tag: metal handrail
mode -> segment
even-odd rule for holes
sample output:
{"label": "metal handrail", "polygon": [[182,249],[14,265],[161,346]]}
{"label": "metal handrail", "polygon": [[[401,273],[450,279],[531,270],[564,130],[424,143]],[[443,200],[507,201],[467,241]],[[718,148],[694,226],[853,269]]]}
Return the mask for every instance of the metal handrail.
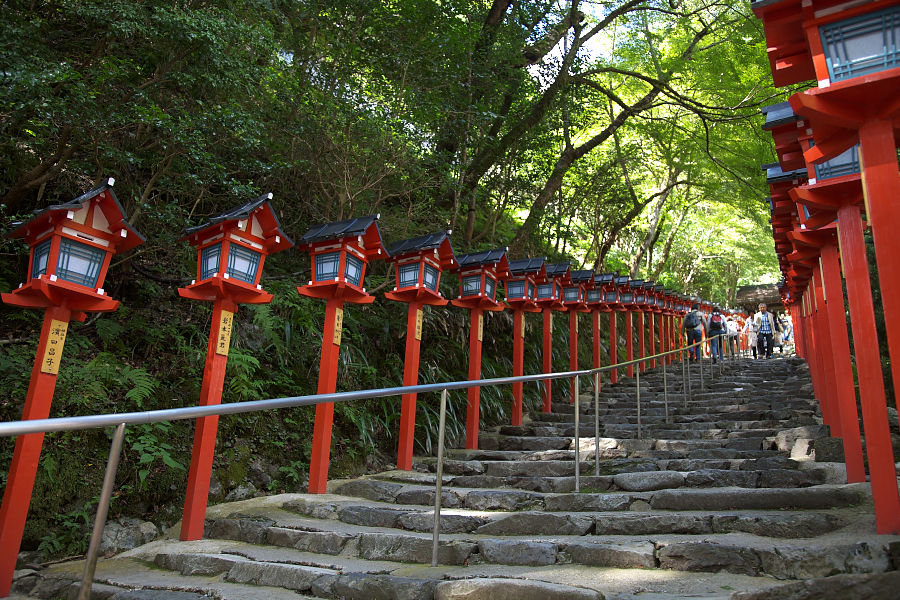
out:
{"label": "metal handrail", "polygon": [[[382,397],[431,392],[441,392],[441,411],[435,497],[434,537],[432,564],[437,567],[442,474],[443,466],[442,462],[447,396],[449,390],[570,378],[575,378],[575,403],[576,417],[575,440],[575,467],[576,491],[579,491],[579,409],[578,379],[583,376],[595,375],[594,400],[599,403],[599,377],[600,373],[679,353],[684,363],[684,351],[703,343],[702,339],[694,344],[621,363],[592,369],[553,373],[386,388],[212,405],[127,413],[56,418],[0,423],[0,437],[42,433],[115,427],[93,530],[86,557],[85,568],[77,600],[89,600],[100,544],[113,489],[126,426],[130,425],[199,418],[220,415],[242,413]],[[595,410],[595,459],[599,470],[599,423],[597,406]],[[639,407],[639,367],[637,373],[637,401]]]}

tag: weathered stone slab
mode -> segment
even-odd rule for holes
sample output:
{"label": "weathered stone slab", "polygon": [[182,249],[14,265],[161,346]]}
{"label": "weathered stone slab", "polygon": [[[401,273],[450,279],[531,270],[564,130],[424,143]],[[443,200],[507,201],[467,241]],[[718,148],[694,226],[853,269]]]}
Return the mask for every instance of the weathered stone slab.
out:
{"label": "weathered stone slab", "polygon": [[185,553],[183,554],[157,554],[153,563],[162,568],[179,572],[183,575],[202,575],[213,576],[229,571],[236,562],[241,559],[231,556],[196,553]]}
{"label": "weathered stone slab", "polygon": [[825,425],[810,426],[798,427],[781,431],[776,435],[775,442],[778,450],[786,452],[792,449],[797,439],[801,438],[811,440],[821,438],[830,437],[830,428]]}
{"label": "weathered stone slab", "polygon": [[521,476],[542,477],[553,477],[574,476],[574,462],[553,461],[555,462],[490,462],[485,465],[487,475],[499,477]]}
{"label": "weathered stone slab", "polygon": [[758,551],[764,572],[778,579],[811,579],[839,574],[862,573],[880,573],[892,569],[889,553],[883,545],[864,542],[854,544],[837,546],[779,546]]}
{"label": "weathered stone slab", "polygon": [[561,494],[559,495],[548,495],[544,497],[545,510],[549,512],[588,512],[623,511],[628,510],[631,503],[631,496],[627,494]]}
{"label": "weathered stone slab", "polygon": [[445,460],[443,462],[443,473],[453,475],[483,475],[485,471],[484,465],[481,461],[473,460],[464,461],[456,460]]}
{"label": "weathered stone slab", "polygon": [[730,600],[878,600],[896,598],[900,583],[900,572],[894,571],[889,573],[869,574],[839,575],[802,581],[755,591],[733,593]]}
{"label": "weathered stone slab", "polygon": [[331,589],[332,597],[343,598],[347,600],[419,600],[433,597],[435,587],[439,582],[434,580],[405,578],[389,575],[380,575],[358,574],[354,573],[340,576],[334,583]]}
{"label": "weathered stone slab", "polygon": [[556,543],[512,540],[492,540],[479,540],[478,546],[481,557],[487,562],[499,564],[537,566],[555,564],[558,551]]}
{"label": "weathered stone slab", "polygon": [[289,564],[247,561],[235,563],[229,571],[226,577],[226,581],[237,583],[248,583],[263,586],[279,587],[296,591],[309,591],[314,581],[324,575],[334,575],[335,571],[313,567]]}
{"label": "weathered stone slab", "polygon": [[510,451],[532,451],[555,450],[568,449],[570,442],[569,438],[557,437],[509,437],[500,441],[500,449]]}
{"label": "weathered stone slab", "polygon": [[294,548],[300,550],[322,554],[335,555],[339,554],[346,544],[354,536],[333,532],[314,532],[274,527],[269,527],[267,534],[267,543],[276,546]]}
{"label": "weathered stone slab", "polygon": [[567,545],[562,553],[573,562],[590,566],[620,568],[656,568],[655,547],[651,542],[635,542],[637,543],[607,544],[575,543]]}
{"label": "weathered stone slab", "polygon": [[759,473],[752,471],[742,471],[704,469],[688,473],[686,473],[685,482],[688,487],[698,488],[719,487],[733,487],[754,488],[758,487]]}
{"label": "weathered stone slab", "polygon": [[653,471],[649,472],[625,473],[613,476],[613,483],[623,490],[639,492],[678,488],[685,484],[685,479],[683,474],[675,471]]}
{"label": "weathered stone slab", "polygon": [[813,441],[814,458],[816,462],[837,462],[844,463],[846,462],[844,453],[843,440],[839,438],[820,438]]}
{"label": "weathered stone slab", "polygon": [[806,487],[824,484],[826,481],[827,475],[824,470],[814,470],[802,471],[786,469],[773,469],[760,472],[760,479],[759,483],[760,487],[771,488],[795,488]]}
{"label": "weathered stone slab", "polygon": [[205,536],[214,539],[219,539],[248,542],[249,543],[260,544],[265,542],[268,527],[275,524],[273,520],[260,517],[254,518],[240,518],[218,519],[213,522]]}
{"label": "weathered stone slab", "polygon": [[[489,521],[480,517],[465,515],[442,514],[440,520],[440,531],[447,534],[472,532]],[[425,532],[432,532],[434,527],[434,517],[433,512],[403,514],[397,523],[401,528],[412,531]]]}
{"label": "weathered stone slab", "polygon": [[477,529],[475,533],[485,535],[505,536],[512,535],[575,535],[579,536],[585,535],[593,525],[593,519],[574,515],[563,516],[540,512],[526,512],[509,516],[486,524]]}
{"label": "weathered stone slab", "polygon": [[661,568],[683,571],[702,572],[719,572],[724,570],[731,573],[755,576],[759,574],[761,566],[760,557],[751,550],[745,547],[717,544],[706,542],[690,542],[671,544],[660,548],[656,554]]}
{"label": "weathered stone slab", "polygon": [[496,488],[504,485],[504,477],[480,475],[481,476],[462,476],[456,477],[448,484],[453,487],[474,488]]}
{"label": "weathered stone slab", "polygon": [[[432,555],[432,539],[424,537],[416,537],[409,535],[385,533],[361,533],[359,539],[359,557],[368,560],[383,560],[403,562],[426,563],[430,564]],[[477,548],[476,544],[468,542],[440,542],[438,556],[441,565],[462,565]]]}
{"label": "weathered stone slab", "polygon": [[466,580],[441,582],[434,590],[434,600],[603,600],[603,596],[596,591],[543,582],[512,579],[472,579]]}
{"label": "weathered stone slab", "polygon": [[362,479],[347,482],[335,488],[334,493],[347,496],[362,498],[379,502],[393,502],[397,494],[403,488],[399,484],[381,481]]}
{"label": "weathered stone slab", "polygon": [[745,460],[740,463],[740,470],[761,471],[772,469],[799,469],[799,462],[782,456],[769,457],[756,459],[749,459]]}
{"label": "weathered stone slab", "polygon": [[467,494],[464,503],[465,508],[472,510],[495,510],[514,511],[537,507],[542,507],[543,495],[526,492],[500,491],[472,491]]}
{"label": "weathered stone slab", "polygon": [[760,510],[774,510],[786,508],[815,509],[842,508],[859,504],[861,500],[859,493],[851,489],[832,488],[824,489],[812,489],[806,488],[786,490],[774,489],[703,489],[661,490],[655,494],[651,502],[652,508],[660,510],[732,510],[737,509]]}
{"label": "weathered stone slab", "polygon": [[361,506],[346,506],[340,512],[340,521],[350,524],[371,527],[377,527],[396,528],[399,520],[407,511],[373,508]]}
{"label": "weathered stone slab", "polygon": [[334,504],[301,498],[296,498],[286,502],[281,506],[284,510],[320,519],[325,519],[336,520],[338,516],[337,506]]}
{"label": "weathered stone slab", "polygon": [[688,458],[693,459],[735,459],[740,457],[741,453],[737,450],[725,448],[712,448],[710,449],[700,449],[692,451],[688,454]]}
{"label": "weathered stone slab", "polygon": [[633,535],[686,534],[708,534],[713,532],[711,517],[699,515],[663,514],[624,514],[620,515],[608,516],[599,515],[595,517],[595,535]]}
{"label": "weathered stone slab", "polygon": [[834,531],[844,525],[842,519],[835,515],[818,513],[801,513],[797,514],[777,514],[752,516],[744,515],[713,515],[712,520],[713,530],[718,533],[742,532],[767,537],[791,539],[796,538],[810,538]]}
{"label": "weathered stone slab", "polygon": [[[433,488],[432,490],[409,490],[399,493],[395,499],[395,503],[401,505],[411,505],[434,506],[435,497]],[[462,500],[457,492],[450,491],[442,491],[441,496],[441,506],[444,508],[456,508],[462,505]]]}
{"label": "weathered stone slab", "polygon": [[726,470],[730,469],[731,464],[729,460],[704,460],[684,459],[668,460],[664,466],[660,464],[660,468],[664,468],[667,470],[686,472],[696,471],[705,469],[722,470]]}

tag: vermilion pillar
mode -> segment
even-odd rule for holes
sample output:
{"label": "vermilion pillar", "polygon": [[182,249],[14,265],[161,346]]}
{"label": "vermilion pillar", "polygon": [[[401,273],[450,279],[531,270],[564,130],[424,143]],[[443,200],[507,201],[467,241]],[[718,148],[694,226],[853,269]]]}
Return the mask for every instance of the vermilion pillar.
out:
{"label": "vermilion pillar", "polygon": [[[326,308],[323,332],[323,343],[320,359],[320,367],[317,394],[335,393],[343,318],[343,298],[329,298],[326,302]],[[321,403],[316,405],[312,452],[310,462],[309,485],[308,492],[312,494],[324,494],[326,491],[332,434],[334,403]]]}
{"label": "vermilion pillar", "polygon": [[[524,309],[514,309],[513,358],[513,374],[515,378],[524,374],[523,368],[524,360]],[[523,382],[513,383],[512,425],[517,426],[522,425],[523,393]]]}
{"label": "vermilion pillar", "polygon": [[[636,312],[637,318],[638,340],[638,344],[639,358],[643,358],[646,356],[645,351],[645,343],[644,312],[640,310]],[[640,363],[640,370],[642,373],[646,371],[646,363]]]}
{"label": "vermilion pillar", "polygon": [[[633,338],[632,313],[629,309],[625,314],[626,342],[626,362],[632,361],[634,357]],[[634,365],[628,365],[627,372],[628,377],[634,377]]]}
{"label": "vermilion pillar", "polygon": [[[417,386],[420,356],[421,330],[423,305],[422,301],[410,301],[408,307],[407,334],[405,352],[403,386]],[[409,393],[402,396],[397,465],[398,470],[411,470],[413,451],[417,394]]]}
{"label": "vermilion pillar", "polygon": [[822,362],[823,366],[824,396],[827,400],[823,407],[823,417],[827,411],[828,417],[826,422],[830,427],[832,437],[842,438],[838,403],[836,395],[837,385],[835,378],[835,369],[833,349],[834,341],[831,336],[831,329],[825,300],[820,267],[817,263],[813,271],[813,281],[815,286],[816,302],[818,309],[818,320],[821,336]]}
{"label": "vermilion pillar", "polygon": [[[180,540],[197,540],[202,539],[215,449],[218,419],[218,415],[197,418],[187,488],[186,499],[180,534]],[[214,304],[200,397],[200,406],[217,405],[221,403],[234,314],[237,312],[237,303],[224,299],[218,299]]]}
{"label": "vermilion pillar", "polygon": [[[656,356],[656,351],[654,325],[654,313],[648,313],[649,321],[649,350],[651,356]],[[652,368],[656,366],[656,359],[650,360],[650,367]],[[662,340],[660,340],[660,348],[662,348]]]}
{"label": "vermilion pillar", "polygon": [[[596,369],[601,367],[601,363],[600,354],[601,350],[600,339],[600,311],[595,308],[592,312],[592,340],[593,344],[592,361],[592,368]],[[594,380],[599,383],[601,379],[600,377],[595,377]],[[598,384],[598,392],[600,391]]]}
{"label": "vermilion pillar", "polygon": [[[610,312],[609,322],[610,336],[610,365],[616,365],[617,363],[617,314],[614,310]],[[610,382],[614,384],[617,382],[617,369],[612,369],[609,371],[610,377]]]}
{"label": "vermilion pillar", "polygon": [[[543,316],[543,334],[544,338],[543,357],[543,365],[544,373],[552,373],[552,333],[553,325],[552,320],[553,318],[551,308],[545,308],[542,310]],[[543,399],[543,412],[547,413],[551,412],[551,392],[552,380],[544,380]]]}
{"label": "vermilion pillar", "polygon": [[844,303],[837,247],[829,244],[821,250],[826,307],[831,328],[831,335],[834,358],[837,403],[838,403],[847,472],[848,483],[865,483],[865,469],[863,460],[853,374],[850,355]]}
{"label": "vermilion pillar", "polygon": [[867,211],[874,241],[886,330],[891,359],[891,365],[895,394],[900,390],[900,265],[897,260],[900,255],[900,239],[895,230],[896,224],[900,222],[900,207],[897,200],[900,193],[900,169],[898,163],[893,121],[885,119],[868,121],[859,129],[860,157],[864,175],[862,179]]}
{"label": "vermilion pillar", "polygon": [[[8,596],[24,529],[39,461],[44,433],[17,436],[12,461],[0,511],[0,566],[0,596]],[[22,421],[48,418],[57,378],[57,374],[68,323],[72,317],[72,311],[66,308],[50,307],[45,310],[45,314],[22,416]]]}
{"label": "vermilion pillar", "polygon": [[881,534],[900,534],[900,497],[897,486],[896,473],[888,423],[880,357],[868,268],[865,258],[865,246],[858,207],[845,205],[838,210],[842,258],[854,340],[866,340],[854,346],[857,357],[857,371],[869,469],[873,494],[877,532]]}
{"label": "vermilion pillar", "polygon": [[[483,331],[483,308],[472,308],[470,312],[470,337],[469,380],[472,381],[481,379],[481,363]],[[466,449],[477,449],[480,417],[480,387],[471,387],[467,390]]]}

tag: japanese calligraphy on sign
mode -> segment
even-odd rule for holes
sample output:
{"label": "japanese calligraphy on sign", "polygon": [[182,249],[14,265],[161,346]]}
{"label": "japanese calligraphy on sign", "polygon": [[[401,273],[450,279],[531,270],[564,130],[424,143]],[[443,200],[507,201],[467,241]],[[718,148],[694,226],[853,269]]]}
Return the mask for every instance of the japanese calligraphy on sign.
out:
{"label": "japanese calligraphy on sign", "polygon": [[521,320],[520,335],[524,340],[525,336],[525,323],[524,314]]}
{"label": "japanese calligraphy on sign", "polygon": [[479,314],[478,319],[478,342],[483,341],[483,332],[484,318],[483,314]]}
{"label": "japanese calligraphy on sign", "polygon": [[216,354],[224,356],[228,356],[230,344],[234,313],[228,311],[222,310],[216,346]]}
{"label": "japanese calligraphy on sign", "polygon": [[576,315],[574,324],[575,326],[575,333],[577,333],[579,332],[579,328],[578,319]]}
{"label": "japanese calligraphy on sign", "polygon": [[342,332],[343,312],[343,308],[336,308],[335,315],[335,320],[333,340],[333,344],[340,346],[341,342]]}
{"label": "japanese calligraphy on sign", "polygon": [[551,313],[549,313],[549,330],[552,334],[553,328],[553,314]]}
{"label": "japanese calligraphy on sign", "polygon": [[68,323],[52,319],[51,324],[50,331],[41,365],[41,372],[54,375],[58,374],[63,348],[67,332]]}
{"label": "japanese calligraphy on sign", "polygon": [[423,310],[418,308],[416,316],[415,339],[420,341],[422,339],[423,319]]}

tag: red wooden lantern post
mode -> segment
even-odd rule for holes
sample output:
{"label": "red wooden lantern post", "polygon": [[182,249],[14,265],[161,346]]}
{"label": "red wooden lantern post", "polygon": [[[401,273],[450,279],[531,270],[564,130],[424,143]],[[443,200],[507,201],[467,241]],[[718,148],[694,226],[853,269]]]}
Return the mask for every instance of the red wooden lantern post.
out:
{"label": "red wooden lantern post", "polygon": [[[646,351],[646,335],[645,318],[649,313],[648,311],[652,294],[653,281],[642,281],[640,288],[636,290],[636,307],[638,334],[638,352],[639,358],[644,358],[647,356]],[[647,366],[647,362],[642,362],[639,366],[642,373],[646,372]]]}
{"label": "red wooden lantern post", "polygon": [[[366,267],[370,260],[388,258],[377,225],[378,214],[312,226],[300,240],[298,248],[311,253],[313,281],[297,289],[301,295],[326,300],[326,307],[317,394],[335,393],[342,330],[344,303],[368,304],[374,301],[374,296],[367,294],[363,286]],[[312,494],[326,494],[331,447],[334,403],[316,404],[314,433],[310,467],[308,492]]]}
{"label": "red wooden lantern post", "polygon": [[[625,295],[630,294],[629,277],[616,274],[613,280],[616,292],[616,300],[614,303],[609,301],[607,303],[611,310],[610,317],[610,332],[611,344],[610,348],[611,364],[618,364],[617,312],[627,312],[625,305]],[[611,369],[610,376],[611,383],[617,383],[618,369]]]}
{"label": "red wooden lantern post", "polygon": [[[643,286],[643,280],[630,280],[621,296],[621,301],[625,315],[626,343],[626,362],[631,362],[634,358],[634,337],[632,313],[636,306],[636,301],[637,289]],[[628,377],[634,377],[634,365],[628,365],[626,370]]]}
{"label": "red wooden lantern post", "polygon": [[[503,248],[464,255],[457,258],[457,271],[460,283],[460,296],[451,304],[470,310],[470,334],[469,381],[481,380],[483,330],[484,324],[483,311],[499,312],[505,308],[496,299],[497,280],[508,275],[507,249]],[[480,419],[480,387],[470,387],[467,391],[466,449],[477,449]]]}
{"label": "red wooden lantern post", "polygon": [[[558,263],[545,266],[547,281],[537,284],[535,303],[541,310],[543,315],[543,373],[552,373],[552,343],[553,321],[552,311],[559,311],[564,310],[562,299],[562,287],[570,282],[569,263]],[[551,412],[551,396],[552,384],[551,380],[544,380],[542,411],[546,413]]]}
{"label": "red wooden lantern post", "polygon": [[[570,371],[578,371],[578,314],[590,312],[586,302],[586,290],[593,287],[594,275],[593,270],[580,270],[571,272],[570,279],[570,284],[563,288],[563,302],[565,309],[569,314],[570,344],[569,354],[570,358]],[[571,383],[570,399],[574,404],[577,387],[574,378]]]}
{"label": "red wooden lantern post", "polygon": [[[423,309],[424,305],[443,306],[449,302],[441,296],[439,286],[442,270],[454,267],[456,263],[449,238],[450,230],[392,243],[388,250],[389,261],[395,263],[395,280],[397,284],[393,291],[384,295],[389,300],[408,303],[408,312],[403,386],[415,386],[418,382],[420,346],[423,328]],[[402,396],[397,465],[398,470],[412,470],[412,464],[417,394],[411,393]]]}
{"label": "red wooden lantern post", "polygon": [[[192,300],[213,302],[213,312],[200,397],[200,406],[219,405],[221,401],[234,316],[239,304],[265,304],[271,301],[272,295],[263,291],[259,283],[266,256],[294,246],[293,242],[282,232],[277,218],[268,201],[273,196],[269,193],[210,219],[208,223],[186,230],[184,239],[197,248],[197,276],[190,286],[179,289],[179,296]],[[198,540],[202,538],[216,441],[218,416],[197,418],[180,536],[180,540]]]}
{"label": "red wooden lantern post", "polygon": [[[22,420],[48,419],[67,331],[70,320],[84,321],[87,312],[109,312],[117,309],[120,303],[106,295],[102,287],[112,256],[127,251],[144,242],[144,238],[128,224],[124,212],[113,191],[114,180],[110,178],[85,194],[66,203],[41,210],[28,222],[17,224],[5,237],[20,238],[31,248],[27,281],[10,293],[2,294],[3,303],[18,307],[45,310],[44,319],[23,412]],[[0,512],[0,597],[9,596],[14,571],[33,489],[44,433],[17,436]]]}
{"label": "red wooden lantern post", "polygon": [[[509,274],[505,279],[506,302],[508,309],[513,311],[514,318],[513,333],[513,377],[522,376],[524,372],[524,349],[525,329],[524,312],[530,312],[534,313],[542,310],[535,305],[536,284],[546,282],[546,270],[544,264],[545,258],[532,258],[509,261]],[[513,383],[512,425],[518,426],[522,425],[523,383]]]}
{"label": "red wooden lantern post", "polygon": [[[610,312],[609,304],[617,302],[617,293],[614,283],[615,273],[605,273],[594,276],[593,288],[586,291],[586,303],[592,314],[592,340],[593,344],[592,353],[592,368],[596,369],[601,367],[600,312]],[[597,378],[598,383],[601,378]]]}

